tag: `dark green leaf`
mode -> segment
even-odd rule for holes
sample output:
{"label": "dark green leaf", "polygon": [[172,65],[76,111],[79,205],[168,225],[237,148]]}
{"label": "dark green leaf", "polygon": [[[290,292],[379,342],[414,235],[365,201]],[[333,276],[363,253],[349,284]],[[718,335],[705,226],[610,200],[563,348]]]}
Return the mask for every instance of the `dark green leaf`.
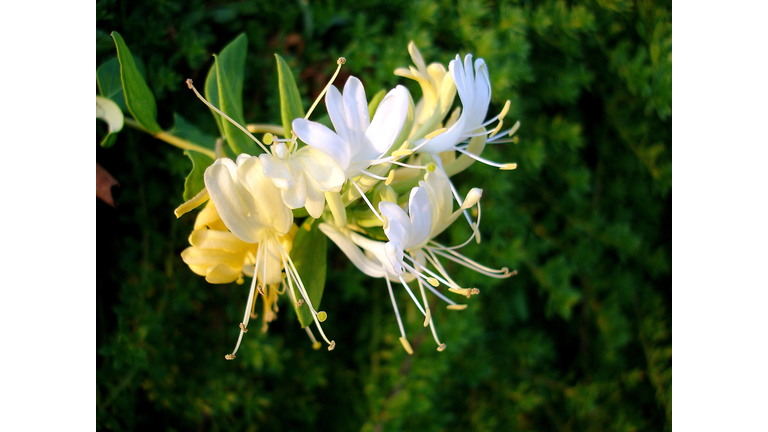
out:
{"label": "dark green leaf", "polygon": [[303,108],[299,92],[293,75],[288,65],[278,54],[275,54],[278,70],[279,88],[281,104],[281,115],[286,139],[290,137],[292,128],[291,124],[294,119],[304,117],[305,112]]}
{"label": "dark green leaf", "polygon": [[[205,95],[209,102],[241,125],[245,126],[242,102],[242,96],[244,81],[244,70],[248,43],[245,34],[241,34],[226,46],[219,55],[214,55],[215,61],[206,79],[205,86]],[[250,137],[218,114],[214,113],[220,131],[235,154],[245,153],[253,155],[258,152],[256,145]]]}
{"label": "dark green leaf", "polygon": [[192,170],[185,180],[183,198],[185,202],[188,201],[195,196],[205,187],[203,177],[205,169],[213,163],[213,159],[201,153],[185,149],[184,154],[190,158],[192,162]]}
{"label": "dark green leaf", "polygon": [[151,133],[157,133],[163,131],[157,122],[157,109],[154,97],[150,89],[138,69],[131,53],[119,33],[115,31],[111,33],[116,45],[120,64],[120,70],[122,85],[127,107],[135,119],[140,124]]}
{"label": "dark green leaf", "polygon": [[167,132],[175,136],[212,150],[215,150],[216,137],[209,135],[201,131],[193,124],[189,122],[177,113],[174,113],[174,125],[172,129]]}
{"label": "dark green leaf", "polygon": [[[325,236],[319,229],[317,224],[313,224],[314,219],[308,218],[298,231],[294,240],[290,255],[293,262],[301,278],[314,308],[318,312],[325,285],[326,273],[327,241]],[[300,324],[304,328],[314,322],[308,305],[304,304],[296,309]],[[295,288],[296,299],[302,298],[299,290]]]}
{"label": "dark green leaf", "polygon": [[125,112],[129,112],[124,96],[120,74],[120,65],[119,61],[116,57],[101,65],[97,71],[97,81],[101,95],[112,100]]}

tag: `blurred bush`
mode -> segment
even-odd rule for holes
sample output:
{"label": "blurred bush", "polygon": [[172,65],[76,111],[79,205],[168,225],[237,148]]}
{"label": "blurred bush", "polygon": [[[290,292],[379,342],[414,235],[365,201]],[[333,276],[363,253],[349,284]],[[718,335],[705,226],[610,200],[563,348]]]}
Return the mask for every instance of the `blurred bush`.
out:
{"label": "blurred bush", "polygon": [[[487,61],[493,86],[493,113],[511,99],[510,120],[520,119],[519,143],[490,146],[485,155],[494,160],[519,163],[517,171],[501,172],[477,163],[455,180],[463,194],[473,186],[484,188],[481,245],[468,245],[464,254],[484,264],[519,270],[515,278],[497,281],[458,267],[449,269],[459,282],[482,289],[464,312],[435,310],[437,329],[448,350],[437,352],[412,303],[401,301],[415,356],[403,352],[384,282],[365,277],[333,246],[323,309],[330,313],[324,327],[338,343],[335,351],[313,351],[287,302],[266,334],[249,332],[235,362],[223,360],[233,345],[248,288],[233,284],[214,287],[192,273],[180,259],[195,216],[174,217],[190,162],[180,151],[137,131],[124,131],[113,148],[97,150],[97,160],[120,182],[115,209],[97,202],[97,428],[112,430],[331,430],[616,431],[671,430],[671,1],[523,1],[367,0],[322,2],[133,1],[97,0],[96,64],[116,56],[110,32],[117,29],[145,67],[147,80],[158,101],[160,126],[170,128],[175,112],[215,136],[213,117],[183,84],[187,77],[203,82],[214,53],[243,31],[249,41],[244,98],[247,121],[280,124],[274,52],[288,59],[308,105],[330,78],[339,55],[348,58],[337,86],[351,73],[363,80],[369,95],[402,82],[418,95],[417,86],[393,75],[394,68],[410,64],[406,46],[413,39],[428,61],[446,63],[457,54],[473,53]],[[444,241],[459,244],[468,234],[468,227],[456,224]]]}

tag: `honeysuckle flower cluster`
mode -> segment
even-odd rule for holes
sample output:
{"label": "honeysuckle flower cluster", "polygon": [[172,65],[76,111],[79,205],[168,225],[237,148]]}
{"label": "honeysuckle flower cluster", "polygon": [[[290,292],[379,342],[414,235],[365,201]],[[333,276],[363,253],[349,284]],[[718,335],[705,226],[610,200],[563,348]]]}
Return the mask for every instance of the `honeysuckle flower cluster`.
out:
{"label": "honeysuckle flower cluster", "polygon": [[[447,346],[439,339],[428,301],[432,295],[456,311],[467,307],[456,300],[479,293],[478,288],[462,286],[450,276],[444,264],[447,260],[493,278],[507,278],[516,272],[483,266],[457,251],[472,240],[480,242],[481,189],[473,188],[462,197],[450,178],[476,161],[504,170],[515,169],[516,164],[491,162],[480,155],[488,142],[508,142],[520,123],[500,133],[510,101],[498,115],[486,120],[491,97],[491,86],[487,64],[469,54],[462,59],[459,55],[446,66],[434,62],[428,66],[412,41],[408,48],[415,66],[397,69],[394,74],[417,81],[423,93],[417,103],[402,84],[389,91],[376,106],[369,106],[362,81],[353,76],[346,81],[341,92],[329,84],[324,99],[332,129],[308,117],[293,119],[291,135],[280,139],[267,132],[261,141],[194,92],[214,110],[248,134],[265,152],[259,155],[240,154],[233,160],[219,152],[217,160],[204,171],[204,190],[177,209],[177,217],[207,202],[196,220],[189,247],[182,254],[183,261],[210,283],[244,282],[246,276],[252,280],[235,350],[225,358],[233,360],[254,313],[257,296],[263,296],[263,331],[276,316],[278,295],[286,292],[297,308],[307,307],[318,332],[331,351],[336,343],[327,337],[320,324],[329,316],[314,305],[303,281],[314,276],[300,273],[290,255],[298,229],[297,217],[317,218],[316,225],[366,276],[384,279],[399,326],[401,344],[409,354],[413,354],[398,307],[394,285],[401,286],[424,317],[423,326],[429,326],[439,352]],[[473,234],[461,245],[445,246],[435,239],[463,214]],[[316,347],[321,345],[306,328]],[[458,106],[451,112],[458,93]]]}

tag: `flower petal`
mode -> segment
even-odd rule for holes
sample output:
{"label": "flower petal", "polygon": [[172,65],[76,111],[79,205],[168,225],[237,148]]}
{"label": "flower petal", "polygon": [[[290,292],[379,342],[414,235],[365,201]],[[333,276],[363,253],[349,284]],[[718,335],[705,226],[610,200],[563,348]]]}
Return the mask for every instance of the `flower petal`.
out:
{"label": "flower petal", "polygon": [[297,168],[304,171],[321,192],[334,191],[338,192],[346,180],[345,174],[342,168],[332,157],[317,149],[308,146],[299,150],[294,157],[300,164]]}
{"label": "flower petal", "polygon": [[349,129],[351,135],[347,141],[354,146],[364,140],[364,135],[370,124],[369,114],[367,100],[363,86],[360,80],[354,76],[350,76],[344,86],[343,95],[344,107],[346,115],[346,123]]}
{"label": "flower petal", "polygon": [[345,173],[347,173],[350,165],[351,156],[349,144],[343,140],[338,135],[322,124],[302,119],[295,119],[292,124],[293,129],[299,138],[310,146],[315,148],[323,152],[328,155],[341,166]]}
{"label": "flower petal", "polygon": [[206,281],[213,284],[220,284],[233,282],[241,276],[242,272],[240,268],[234,268],[222,263],[208,269],[206,277]]}
{"label": "flower petal", "polygon": [[267,154],[263,154],[258,157],[261,161],[264,174],[267,178],[270,178],[275,186],[282,190],[286,190],[295,187],[295,180],[287,162],[274,156]]}
{"label": "flower petal", "polygon": [[293,222],[293,215],[291,211],[283,202],[280,191],[264,174],[261,161],[258,157],[251,157],[244,161],[238,169],[238,180],[248,192],[253,203],[253,211],[248,216],[252,225],[252,230],[257,230],[264,227],[272,228],[280,235],[287,234]]}
{"label": "flower petal", "polygon": [[357,160],[370,160],[388,151],[401,132],[408,112],[409,96],[407,89],[403,85],[399,85],[389,92],[378,106],[372,122],[365,132],[366,137],[372,146],[372,149],[362,149]]}
{"label": "flower petal", "polygon": [[428,241],[432,222],[429,198],[426,190],[420,187],[413,187],[409,199],[409,212],[411,229],[408,242],[402,246],[407,250]]}
{"label": "flower petal", "polygon": [[357,268],[367,275],[371,277],[379,278],[385,275],[380,263],[374,261],[363,253],[360,249],[350,238],[337,228],[327,223],[321,223],[318,228],[330,239],[335,243]]}
{"label": "flower petal", "polygon": [[307,196],[307,187],[305,177],[303,172],[301,172],[296,180],[293,188],[286,189],[281,191],[281,196],[284,203],[291,209],[296,209],[304,207]]}
{"label": "flower petal", "polygon": [[189,243],[193,246],[202,249],[218,250],[236,253],[242,253],[254,247],[254,245],[244,242],[232,233],[227,231],[222,231],[206,229],[193,230],[189,238]]}
{"label": "flower petal", "polygon": [[236,179],[237,167],[230,159],[219,159],[206,169],[204,176],[204,180],[206,187],[219,215],[226,226],[240,239],[249,243],[257,243],[260,239],[259,234],[263,224],[255,220],[256,207],[253,197]]}

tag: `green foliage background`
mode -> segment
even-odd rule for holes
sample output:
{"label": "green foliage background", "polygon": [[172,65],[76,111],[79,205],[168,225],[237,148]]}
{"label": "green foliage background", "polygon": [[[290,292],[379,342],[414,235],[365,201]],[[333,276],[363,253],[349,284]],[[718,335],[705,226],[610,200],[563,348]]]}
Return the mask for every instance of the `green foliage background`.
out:
{"label": "green foliage background", "polygon": [[[518,170],[505,173],[477,163],[454,179],[460,190],[483,188],[482,245],[468,245],[462,252],[487,266],[516,268],[520,275],[500,282],[458,267],[449,268],[457,281],[482,289],[464,312],[434,309],[438,333],[449,348],[438,353],[413,304],[403,295],[400,303],[415,356],[404,353],[384,282],[365,277],[332,245],[323,308],[330,315],[323,328],[338,343],[335,351],[313,351],[287,300],[267,333],[249,332],[235,362],[223,360],[234,345],[248,287],[208,284],[180,261],[195,215],[175,219],[173,209],[182,202],[184,179],[192,165],[181,151],[136,130],[123,130],[113,148],[97,150],[97,161],[118,179],[117,210],[97,202],[97,428],[112,430],[349,430],[596,431],[671,430],[671,1],[522,1],[368,0],[317,2],[135,1],[97,1],[96,53],[98,66],[116,55],[110,31],[118,30],[135,56],[143,61],[146,79],[157,100],[160,127],[171,128],[175,112],[213,136],[217,131],[212,115],[183,84],[186,77],[202,83],[217,51],[243,31],[249,42],[244,93],[245,117],[249,122],[281,124],[274,52],[289,61],[307,107],[329,79],[339,56],[348,58],[337,86],[351,73],[363,79],[369,96],[402,82],[419,96],[416,85],[391,74],[396,67],[410,65],[406,43],[413,39],[428,62],[446,63],[458,53],[472,53],[487,60],[493,87],[492,114],[511,98],[510,121],[520,119],[519,143],[488,146],[484,155],[493,160],[518,163]],[[467,227],[457,223],[443,240],[457,244],[469,235]]]}

